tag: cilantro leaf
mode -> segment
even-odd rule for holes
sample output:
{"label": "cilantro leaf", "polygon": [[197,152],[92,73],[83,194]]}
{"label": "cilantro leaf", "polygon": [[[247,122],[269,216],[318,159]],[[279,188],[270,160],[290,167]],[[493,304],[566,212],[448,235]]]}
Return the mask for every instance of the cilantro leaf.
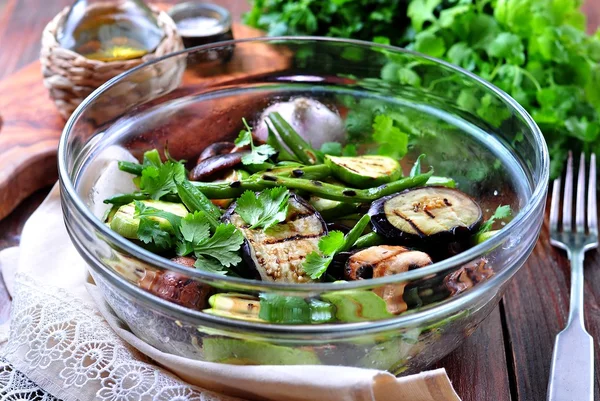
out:
{"label": "cilantro leaf", "polygon": [[290,194],[286,187],[276,187],[264,190],[258,195],[251,191],[245,191],[237,201],[235,210],[250,227],[252,229],[260,228],[267,229],[276,224],[285,220],[287,215],[289,195]]}
{"label": "cilantro leaf", "polygon": [[325,273],[330,264],[333,260],[334,256],[340,252],[349,250],[355,244],[357,239],[363,232],[370,220],[370,216],[365,214],[346,235],[339,231],[332,231],[320,239],[318,245],[321,254],[315,251],[308,254],[303,264],[304,271],[313,279],[318,279]]}
{"label": "cilantro leaf", "polygon": [[503,205],[498,207],[494,213],[487,221],[483,223],[478,232],[480,234],[490,231],[493,225],[496,220],[501,220],[507,218],[511,216],[511,209],[509,205]]}
{"label": "cilantro leaf", "polygon": [[245,129],[241,130],[237,138],[234,143],[236,147],[241,147],[249,145],[252,143],[251,127],[249,127],[245,118],[242,118],[243,123],[245,127]]}
{"label": "cilantro leaf", "polygon": [[342,154],[342,145],[338,142],[326,142],[321,145],[320,151],[324,154],[327,154],[335,156],[341,156]]}
{"label": "cilantro leaf", "polygon": [[314,251],[307,255],[305,260],[303,263],[303,269],[305,273],[313,279],[317,279],[321,277],[326,271],[334,257],[328,256],[324,257]]}
{"label": "cilantro leaf", "polygon": [[197,243],[210,236],[210,225],[206,218],[206,216],[204,212],[197,211],[197,212],[189,214],[181,220],[180,231],[184,240],[191,243]]}
{"label": "cilantro leaf", "polygon": [[169,161],[159,166],[153,164],[143,168],[140,183],[140,189],[144,192],[149,194],[153,200],[158,200],[164,195],[177,193],[177,190],[175,180],[181,181],[186,178],[185,168],[182,163]]}
{"label": "cilantro leaf", "polygon": [[158,222],[147,217],[140,218],[137,234],[139,240],[146,244],[154,243],[159,248],[163,250],[170,249],[173,245],[173,239],[171,234],[161,228]]}
{"label": "cilantro leaf", "polygon": [[325,237],[321,238],[318,245],[320,250],[324,255],[328,256],[332,255],[338,251],[344,244],[344,234],[341,232],[336,230],[328,233]]}
{"label": "cilantro leaf", "polygon": [[215,230],[214,234],[210,237],[203,238],[193,244],[193,249],[197,260],[195,264],[197,268],[205,269],[213,271],[221,271],[225,268],[233,266],[242,261],[239,255],[239,251],[244,239],[242,233],[231,224],[221,223]]}
{"label": "cilantro leaf", "polygon": [[170,223],[170,227],[171,231],[177,233],[176,229],[180,226],[181,221],[181,217],[172,213],[163,210],[157,209],[147,205],[143,202],[135,200],[134,201],[135,208],[134,217],[143,218],[143,217],[152,218],[161,218],[166,220]]}
{"label": "cilantro leaf", "polygon": [[275,155],[277,152],[270,144],[264,144],[259,146],[255,146],[252,139],[252,128],[248,124],[244,117],[242,120],[245,127],[239,134],[234,143],[238,147],[250,145],[251,149],[250,153],[242,157],[242,162],[244,165],[259,164],[263,163],[268,160],[271,156]]}
{"label": "cilantro leaf", "polygon": [[408,152],[408,135],[400,130],[400,129],[394,126],[394,120],[388,115],[380,114],[375,117],[372,125],[373,131],[373,138],[379,145],[378,154],[395,158],[400,159]]}
{"label": "cilantro leaf", "polygon": [[242,158],[242,162],[244,165],[255,164],[259,164],[263,163],[276,153],[276,150],[271,146],[267,144],[264,144],[257,147],[252,146],[251,153],[243,156]]}

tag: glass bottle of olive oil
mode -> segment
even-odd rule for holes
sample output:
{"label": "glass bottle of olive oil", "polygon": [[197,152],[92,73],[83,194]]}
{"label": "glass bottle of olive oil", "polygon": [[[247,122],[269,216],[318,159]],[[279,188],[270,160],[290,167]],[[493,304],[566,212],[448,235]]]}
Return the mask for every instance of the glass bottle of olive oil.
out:
{"label": "glass bottle of olive oil", "polygon": [[153,13],[142,0],[77,0],[69,10],[57,32],[57,40],[61,46],[76,52],[90,59],[105,61],[118,61],[138,58],[154,51],[159,44],[163,37],[164,33],[159,26]]}

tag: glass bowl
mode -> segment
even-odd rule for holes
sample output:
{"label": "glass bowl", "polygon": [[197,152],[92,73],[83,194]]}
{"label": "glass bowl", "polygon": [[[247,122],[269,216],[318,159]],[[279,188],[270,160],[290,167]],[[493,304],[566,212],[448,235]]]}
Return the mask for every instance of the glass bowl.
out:
{"label": "glass bowl", "polygon": [[[523,108],[502,91],[465,70],[407,50],[358,41],[303,37],[286,37],[231,41],[199,47],[155,60],[116,77],[90,95],[70,117],[59,145],[59,167],[65,222],[72,241],[89,265],[90,273],[111,307],[138,337],[163,351],[200,360],[238,364],[328,364],[384,369],[396,374],[419,370],[445,356],[466,338],[498,303],[508,282],[527,259],[538,237],[543,217],[549,166],[546,144],[537,126]],[[106,195],[129,191],[131,177],[117,170],[115,160],[141,157],[144,151],[168,147],[171,157],[193,161],[208,144],[235,138],[242,127],[242,116],[252,122],[269,104],[302,96],[313,98],[338,111],[346,123],[347,141],[368,149],[375,115],[393,116],[393,128],[409,135],[408,154],[403,159],[405,174],[417,156],[423,153],[437,175],[454,177],[459,188],[479,201],[487,218],[501,204],[511,205],[513,218],[487,241],[426,267],[378,279],[336,283],[284,284],[224,276],[182,266],[150,252],[110,230],[100,219],[107,208],[102,202]],[[268,319],[244,319],[206,312],[208,295],[216,292],[236,293],[250,310],[258,302],[262,312],[268,307],[256,297],[281,299]],[[381,299],[376,295],[388,290],[401,292],[405,311],[398,314],[380,313]],[[328,304],[329,319],[294,320],[315,302]],[[235,48],[233,59],[214,62],[207,54]]]}

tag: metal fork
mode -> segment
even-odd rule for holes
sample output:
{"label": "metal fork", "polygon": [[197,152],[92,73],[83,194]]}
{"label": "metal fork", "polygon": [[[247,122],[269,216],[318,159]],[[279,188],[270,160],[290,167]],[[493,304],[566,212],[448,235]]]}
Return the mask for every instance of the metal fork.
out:
{"label": "metal fork", "polygon": [[562,219],[562,232],[559,226],[559,218],[561,178],[554,180],[550,216],[550,224],[551,244],[566,251],[571,264],[571,281],[569,315],[568,322],[564,330],[557,335],[555,342],[548,391],[547,401],[593,401],[594,389],[594,368],[593,339],[584,328],[583,297],[584,288],[583,265],[585,252],[598,246],[598,231],[596,185],[596,154],[591,154],[587,194],[587,230],[586,232],[585,201],[586,186],[585,155],[581,155],[578,175],[575,218],[575,227],[573,227],[572,213],[573,205],[573,154],[569,152],[564,189]]}

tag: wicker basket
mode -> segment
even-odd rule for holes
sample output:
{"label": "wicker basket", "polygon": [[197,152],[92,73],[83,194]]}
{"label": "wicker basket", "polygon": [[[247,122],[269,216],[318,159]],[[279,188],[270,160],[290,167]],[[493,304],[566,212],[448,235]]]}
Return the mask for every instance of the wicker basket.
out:
{"label": "wicker basket", "polygon": [[[155,58],[183,49],[182,39],[177,32],[175,24],[166,13],[151,7],[157,19],[160,28],[165,32],[165,36],[154,52],[137,59],[121,61],[106,62],[88,59],[81,55],[72,51],[61,47],[57,40],[56,35],[59,24],[68,11],[68,7],[61,11],[44,29],[42,39],[42,46],[40,58],[45,85],[63,117],[68,118],[78,105],[97,88],[108,80],[125,71]],[[168,86],[173,86],[171,79],[180,79],[182,74],[169,74],[173,77],[161,77],[161,82],[157,85]]]}

